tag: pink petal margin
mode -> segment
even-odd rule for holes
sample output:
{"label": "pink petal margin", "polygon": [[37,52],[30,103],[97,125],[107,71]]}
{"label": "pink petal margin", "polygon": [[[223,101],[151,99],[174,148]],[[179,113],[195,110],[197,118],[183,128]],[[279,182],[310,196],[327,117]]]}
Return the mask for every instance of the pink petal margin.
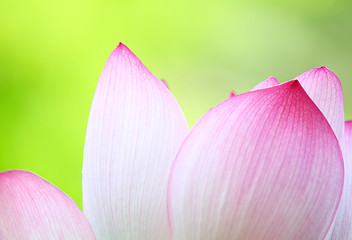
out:
{"label": "pink petal margin", "polygon": [[336,240],[343,240],[352,239],[352,121],[345,122],[345,133],[344,137],[345,137],[344,153],[345,179],[342,197],[339,207],[331,237],[327,239]]}
{"label": "pink petal margin", "polygon": [[159,80],[164,84],[165,88],[166,86],[169,90],[169,87],[166,81],[162,79]]}
{"label": "pink petal margin", "polygon": [[15,240],[30,239],[95,239],[93,231],[85,216],[79,208],[67,195],[51,184],[40,177],[30,172],[17,170],[0,172],[0,239],[11,239]]}
{"label": "pink petal margin", "polygon": [[126,46],[120,43],[118,47],[112,52],[100,77],[91,108],[87,129],[84,153],[83,176],[83,200],[84,210],[98,239],[144,239],[165,240],[170,238],[167,220],[167,186],[169,173],[178,150],[189,131],[185,118],[177,102],[165,85],[154,76]]}
{"label": "pink petal margin", "polygon": [[344,136],[344,118],[343,95],[342,86],[340,81],[336,75],[326,67],[321,67],[319,68],[312,69],[302,74],[295,78],[299,81],[302,86],[309,96],[322,112],[328,121],[335,133],[337,138],[339,141],[342,148],[343,148]]}
{"label": "pink petal margin", "polygon": [[235,97],[236,95],[237,94],[233,91],[231,91],[229,95],[229,98]]}
{"label": "pink petal margin", "polygon": [[283,239],[287,240],[296,239],[323,239],[327,233],[336,213],[342,192],[344,177],[344,173],[342,153],[335,135],[325,118],[297,81],[292,81],[275,87],[254,91],[233,97],[210,110],[194,127],[181,147],[170,175],[168,195],[168,213],[174,239],[210,240],[215,239],[259,239],[264,240]]}
{"label": "pink petal margin", "polygon": [[279,85],[279,83],[277,79],[274,77],[272,76],[270,77],[264,81],[255,86],[252,90],[252,91],[262,89],[271,87]]}

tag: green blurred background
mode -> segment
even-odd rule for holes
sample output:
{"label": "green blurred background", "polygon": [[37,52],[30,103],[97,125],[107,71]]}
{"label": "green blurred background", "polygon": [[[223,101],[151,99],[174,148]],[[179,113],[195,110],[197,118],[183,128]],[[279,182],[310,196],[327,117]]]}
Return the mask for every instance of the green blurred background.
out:
{"label": "green blurred background", "polygon": [[280,82],[286,81],[313,67],[327,66],[339,76],[343,84],[346,119],[352,119],[352,45],[352,2],[336,0],[304,1],[283,1],[279,0],[255,1],[251,0],[233,1],[224,0],[210,1],[198,0],[188,1],[94,1],[88,0],[20,1],[0,0],[0,166],[0,170],[17,169],[31,170],[54,184],[67,193],[80,207],[82,202],[81,185],[81,168],[86,125],[91,102],[99,76],[110,53],[120,41],[124,42],[144,63],[155,75],[166,80],[182,108],[191,126],[209,109],[228,97],[230,90],[240,93],[250,90],[254,85],[272,75],[276,76]]}

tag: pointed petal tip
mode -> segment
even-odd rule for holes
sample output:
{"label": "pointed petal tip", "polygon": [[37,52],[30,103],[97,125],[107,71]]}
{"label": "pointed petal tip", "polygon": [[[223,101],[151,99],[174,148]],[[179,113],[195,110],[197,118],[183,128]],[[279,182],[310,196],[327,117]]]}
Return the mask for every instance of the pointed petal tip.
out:
{"label": "pointed petal tip", "polygon": [[116,48],[114,49],[113,53],[117,54],[125,52],[132,53],[134,55],[132,52],[124,43],[120,42]]}
{"label": "pointed petal tip", "polygon": [[300,87],[300,84],[298,80],[296,79],[289,81],[283,84],[289,84],[287,85],[292,84],[294,86],[295,86],[299,85]]}
{"label": "pointed petal tip", "polygon": [[331,73],[333,73],[329,68],[325,66],[321,66],[320,68],[316,68],[317,71],[323,71]]}
{"label": "pointed petal tip", "polygon": [[121,57],[124,59],[129,58],[130,62],[131,61],[141,62],[137,56],[123,43],[121,41],[115,49],[114,49],[110,55],[109,59],[114,59],[120,57]]}
{"label": "pointed petal tip", "polygon": [[236,95],[235,91],[232,90],[229,95],[229,98],[232,98],[236,96]]}
{"label": "pointed petal tip", "polygon": [[286,87],[286,88],[291,90],[294,91],[300,88],[300,89],[304,90],[303,89],[299,81],[295,79],[296,80],[292,80],[282,84],[279,86]]}
{"label": "pointed petal tip", "polygon": [[311,69],[301,74],[294,79],[300,80],[299,81],[304,90],[323,113],[326,118],[333,129],[339,141],[342,142],[344,133],[343,127],[344,119],[343,96],[343,92],[341,83],[338,77],[330,70],[327,67],[323,66],[322,67],[316,68]]}
{"label": "pointed petal tip", "polygon": [[122,48],[128,49],[128,47],[124,44],[125,43],[119,42],[118,46],[114,49],[124,49]]}
{"label": "pointed petal tip", "polygon": [[326,66],[322,66],[320,67],[311,69],[306,72],[313,72],[317,73],[324,72],[328,74],[330,74],[335,77],[337,78],[336,74],[327,67]]}
{"label": "pointed petal tip", "polygon": [[[340,81],[336,74],[328,68],[325,66],[323,66],[318,69],[325,72],[325,73],[330,75],[334,78],[338,80],[339,83]],[[341,86],[341,83],[340,84]]]}
{"label": "pointed petal tip", "polygon": [[272,76],[270,77],[264,81],[256,85],[252,90],[252,91],[261,89],[273,87],[279,85],[279,83],[277,79],[274,77]]}
{"label": "pointed petal tip", "polygon": [[[109,233],[113,239],[168,239],[167,216],[166,208],[162,207],[166,202],[165,197],[167,189],[168,174],[178,150],[189,130],[187,122],[177,101],[166,87],[165,82],[161,81],[149,71],[139,59],[121,42],[110,56],[99,80],[90,111],[85,141],[83,170],[83,201],[84,211],[90,222],[98,238],[105,238]],[[123,191],[111,191],[111,189],[120,189]],[[147,223],[142,223],[143,219],[148,219]],[[143,181],[143,185],[134,185]],[[109,172],[117,173],[110,176]],[[103,158],[104,164],[99,164]]]}

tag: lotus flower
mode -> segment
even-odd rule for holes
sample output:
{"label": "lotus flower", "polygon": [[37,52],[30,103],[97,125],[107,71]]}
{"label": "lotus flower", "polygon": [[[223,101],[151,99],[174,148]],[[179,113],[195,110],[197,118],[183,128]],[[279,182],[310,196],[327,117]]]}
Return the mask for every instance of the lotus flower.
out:
{"label": "lotus flower", "polygon": [[120,44],[110,55],[99,81],[94,97],[89,118],[84,152],[83,175],[83,201],[85,217],[71,199],[54,186],[34,174],[23,171],[0,172],[0,239],[11,239],[94,239],[94,233],[97,239],[151,239],[155,240],[180,239],[223,239],[352,239],[352,122],[344,122],[342,88],[339,79],[325,67],[313,69],[284,84],[279,84],[276,78],[272,77],[256,86],[251,92],[239,95],[231,94],[230,98],[213,108],[200,119],[190,132],[181,109],[165,84],[157,79],[124,44]]}

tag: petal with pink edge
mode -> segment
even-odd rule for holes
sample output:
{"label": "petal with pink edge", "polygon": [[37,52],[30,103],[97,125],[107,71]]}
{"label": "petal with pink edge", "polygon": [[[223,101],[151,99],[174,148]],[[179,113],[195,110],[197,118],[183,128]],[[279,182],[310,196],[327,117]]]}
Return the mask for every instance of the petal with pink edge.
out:
{"label": "petal with pink edge", "polygon": [[164,85],[166,87],[169,89],[169,87],[167,83],[164,79],[160,79],[160,80]]}
{"label": "petal with pink edge", "polygon": [[341,200],[335,221],[335,222],[331,237],[330,239],[336,240],[347,239],[352,239],[352,121],[345,122],[345,132],[344,153],[345,179],[342,197]]}
{"label": "petal with pink edge", "polygon": [[98,239],[160,239],[165,240],[170,238],[167,221],[167,186],[169,173],[178,150],[189,131],[185,118],[176,100],[164,84],[155,77],[125,45],[120,44],[111,54],[100,77],[91,108],[87,129],[84,153],[83,180],[83,200],[84,210]]}
{"label": "petal with pink edge", "polygon": [[277,79],[274,77],[272,76],[270,77],[264,81],[255,86],[252,90],[252,91],[271,87],[278,85],[279,85],[279,83]]}
{"label": "petal with pink edge", "polygon": [[336,213],[343,187],[343,163],[342,154],[337,139],[325,118],[297,81],[292,81],[275,87],[254,91],[231,98],[209,111],[194,127],[183,144],[178,154],[170,176],[168,195],[169,222],[175,239],[209,240],[216,239],[259,239],[264,240],[283,239],[288,240],[323,239]]}
{"label": "petal with pink edge", "polygon": [[312,69],[302,74],[295,78],[295,79],[299,80],[300,83],[309,96],[322,112],[328,121],[335,133],[337,138],[343,148],[344,132],[344,116],[343,99],[343,95],[341,83],[337,76],[331,71],[325,67],[318,68]]}
{"label": "petal with pink edge", "polygon": [[229,98],[235,97],[236,95],[237,94],[233,91],[231,91],[229,95]]}
{"label": "petal with pink edge", "polygon": [[95,239],[93,231],[85,216],[76,204],[63,192],[51,184],[40,177],[30,172],[17,170],[0,172],[0,239],[15,239],[13,240],[32,239]]}

